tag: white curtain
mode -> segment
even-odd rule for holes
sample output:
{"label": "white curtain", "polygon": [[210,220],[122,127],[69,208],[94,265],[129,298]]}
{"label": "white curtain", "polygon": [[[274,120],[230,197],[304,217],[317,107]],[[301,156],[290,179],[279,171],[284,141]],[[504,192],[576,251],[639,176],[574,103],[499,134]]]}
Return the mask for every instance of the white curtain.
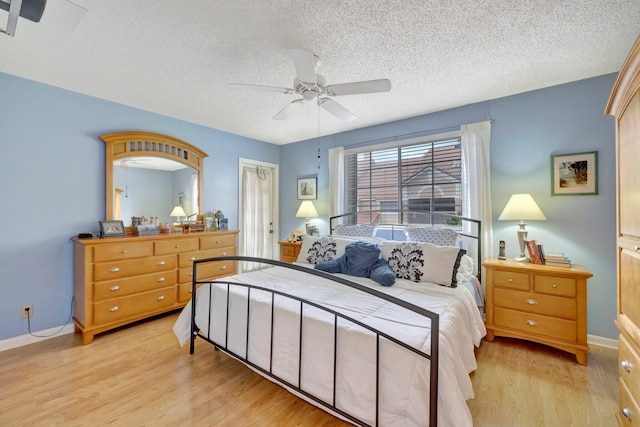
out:
{"label": "white curtain", "polygon": [[[244,215],[240,219],[241,238],[245,256],[268,258],[272,256],[271,218],[273,210],[271,196],[272,192],[273,176],[271,170],[266,168],[244,166],[242,177],[242,199]],[[243,263],[243,271],[249,271],[264,267],[264,265],[252,263]]]}
{"label": "white curtain", "polygon": [[[490,180],[490,147],[491,121],[486,121],[461,126],[461,141],[463,168],[463,205],[462,216],[481,220],[482,224],[480,249],[482,258],[493,256],[492,218]],[[477,254],[468,254],[475,259]]]}
{"label": "white curtain", "polygon": [[328,149],[329,177],[329,217],[345,213],[344,209],[345,201],[344,157],[344,150],[342,146]]}

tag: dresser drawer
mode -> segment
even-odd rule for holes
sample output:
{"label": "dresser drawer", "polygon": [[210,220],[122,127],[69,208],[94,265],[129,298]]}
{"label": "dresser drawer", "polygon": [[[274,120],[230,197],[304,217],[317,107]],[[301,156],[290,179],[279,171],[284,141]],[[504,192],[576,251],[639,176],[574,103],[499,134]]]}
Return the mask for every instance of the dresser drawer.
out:
{"label": "dresser drawer", "polygon": [[234,247],[236,244],[236,234],[231,234],[217,235],[216,236],[214,232],[213,235],[200,237],[200,250],[213,249],[227,247]]}
{"label": "dresser drawer", "polygon": [[152,257],[141,259],[121,261],[117,261],[94,264],[94,281],[108,280],[158,272],[172,270],[176,269],[177,260],[175,255],[159,257]]}
{"label": "dresser drawer", "polygon": [[130,317],[141,315],[147,316],[154,312],[159,312],[166,308],[176,304],[177,294],[175,285],[173,286],[148,292],[94,303],[94,324],[107,324],[121,320]]}
{"label": "dresser drawer", "polygon": [[179,268],[192,267],[193,265],[193,261],[201,259],[217,257],[222,256],[231,256],[235,255],[235,247],[225,247],[225,248],[205,250],[191,253],[184,253],[178,255],[178,264]]}
{"label": "dresser drawer", "polygon": [[493,271],[493,286],[505,287],[514,289],[525,290],[530,290],[529,281],[529,275],[526,273],[498,270]]}
{"label": "dresser drawer", "polygon": [[[198,276],[197,280],[205,280],[230,275],[235,273],[235,261],[216,261],[198,265]],[[179,283],[192,282],[193,268],[183,268],[179,270]]]}
{"label": "dresser drawer", "polygon": [[94,292],[93,297],[94,301],[115,298],[165,287],[171,286],[176,284],[177,272],[174,270],[151,274],[115,280],[96,282],[94,285]]}
{"label": "dresser drawer", "polygon": [[624,335],[620,334],[619,336],[618,371],[620,377],[629,388],[631,395],[640,400],[640,357],[634,350]]}
{"label": "dresser drawer", "polygon": [[576,280],[572,278],[557,277],[545,275],[534,275],[534,288],[536,292],[546,293],[548,294],[569,297],[576,297]]}
{"label": "dresser drawer", "polygon": [[563,318],[569,320],[576,320],[577,308],[575,299],[566,298],[541,294],[530,292],[526,292],[500,288],[494,288],[494,298],[493,300],[494,306],[549,316]]}
{"label": "dresser drawer", "polygon": [[150,241],[146,242],[125,242],[93,247],[93,262],[102,262],[116,260],[124,260],[128,259],[152,256],[153,254],[153,242]]}
{"label": "dresser drawer", "polygon": [[640,427],[640,409],[636,401],[631,394],[624,381],[620,378],[619,383],[619,411],[617,415],[617,418],[622,421],[622,426],[627,427]]}
{"label": "dresser drawer", "polygon": [[523,332],[527,334],[535,334],[547,337],[555,338],[572,342],[575,342],[577,337],[576,322],[563,319],[554,318],[531,313],[524,313],[516,311],[499,308],[494,308],[494,321],[495,325],[503,328],[507,328]]}
{"label": "dresser drawer", "polygon": [[188,239],[174,239],[158,241],[155,242],[155,255],[163,255],[180,253],[193,251],[197,251],[199,243],[197,238],[192,238]]}

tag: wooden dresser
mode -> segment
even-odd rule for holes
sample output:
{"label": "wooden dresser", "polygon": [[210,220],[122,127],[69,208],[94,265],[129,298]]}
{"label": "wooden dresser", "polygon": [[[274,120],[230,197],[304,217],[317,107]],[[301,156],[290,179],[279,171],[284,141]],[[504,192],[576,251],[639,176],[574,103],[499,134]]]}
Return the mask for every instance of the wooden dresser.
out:
{"label": "wooden dresser", "polygon": [[301,248],[301,242],[278,241],[280,248],[280,261],[290,263],[296,262],[299,253]]}
{"label": "wooden dresser", "polygon": [[585,366],[588,360],[587,327],[587,279],[593,275],[581,265],[574,265],[570,268],[549,266],[488,258],[482,264],[486,270],[486,318],[487,340],[492,342],[496,335],[523,339],[551,346],[575,354],[577,361]]}
{"label": "wooden dresser", "polygon": [[[192,268],[194,260],[218,256],[237,255],[237,231],[221,232],[125,237],[114,237],[98,239],[81,239],[74,242],[74,320],[76,327],[82,334],[83,344],[92,343],[94,335],[117,327],[161,313],[183,307],[191,297]],[[216,278],[236,273],[235,263],[231,261],[210,264],[199,268],[200,279]]]}
{"label": "wooden dresser", "polygon": [[618,299],[616,325],[620,332],[619,339],[619,411],[615,414],[619,424],[625,426],[640,426],[640,213],[640,170],[637,165],[640,154],[640,36],[636,41],[619,74],[612,92],[605,113],[615,116],[616,122],[617,230],[617,293]]}

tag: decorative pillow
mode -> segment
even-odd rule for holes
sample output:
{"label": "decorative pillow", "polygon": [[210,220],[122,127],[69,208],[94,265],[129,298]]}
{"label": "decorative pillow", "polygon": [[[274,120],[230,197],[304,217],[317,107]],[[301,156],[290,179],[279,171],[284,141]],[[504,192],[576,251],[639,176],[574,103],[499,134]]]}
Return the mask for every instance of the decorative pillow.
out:
{"label": "decorative pillow", "polygon": [[356,225],[338,225],[334,231],[335,235],[340,236],[363,237],[367,237],[371,238],[374,237],[376,225],[374,224],[358,224]]}
{"label": "decorative pillow", "polygon": [[304,235],[302,238],[302,245],[296,262],[315,264],[319,261],[327,261],[338,257],[338,245],[335,239],[334,239],[329,236],[318,236]]}
{"label": "decorative pillow", "polygon": [[465,254],[461,257],[460,262],[460,266],[457,273],[457,282],[467,281],[473,276],[474,270],[474,260],[469,256]]}
{"label": "decorative pillow", "polygon": [[466,254],[466,250],[450,246],[439,246],[428,243],[387,241],[382,243],[383,256],[397,277],[418,282],[428,282],[451,287],[457,287],[457,273],[460,266],[461,257]]}
{"label": "decorative pillow", "polygon": [[457,246],[459,235],[455,230],[443,228],[419,227],[409,227],[405,232],[408,240],[414,242],[424,242],[433,244],[439,246]]}

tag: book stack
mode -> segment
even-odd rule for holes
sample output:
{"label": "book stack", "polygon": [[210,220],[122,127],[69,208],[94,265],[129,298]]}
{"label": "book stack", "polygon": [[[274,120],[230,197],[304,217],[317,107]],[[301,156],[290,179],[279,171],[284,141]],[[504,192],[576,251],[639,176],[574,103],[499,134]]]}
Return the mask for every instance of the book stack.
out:
{"label": "book stack", "polygon": [[530,260],[531,263],[536,264],[545,264],[545,256],[542,244],[537,244],[536,240],[530,240],[526,241],[526,245]]}
{"label": "book stack", "polygon": [[562,253],[548,253],[545,257],[545,264],[550,266],[561,267],[567,267],[567,268],[571,267],[571,261]]}

